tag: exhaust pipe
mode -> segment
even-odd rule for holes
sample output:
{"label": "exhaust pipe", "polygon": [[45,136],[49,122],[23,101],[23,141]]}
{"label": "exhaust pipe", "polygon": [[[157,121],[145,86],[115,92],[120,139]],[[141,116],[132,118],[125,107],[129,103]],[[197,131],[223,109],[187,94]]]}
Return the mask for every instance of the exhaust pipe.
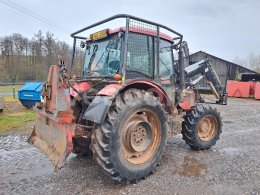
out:
{"label": "exhaust pipe", "polygon": [[180,45],[179,51],[178,54],[179,60],[180,76],[180,89],[183,90],[185,89],[185,66],[186,68],[189,64],[189,51],[188,46],[186,41],[183,41]]}

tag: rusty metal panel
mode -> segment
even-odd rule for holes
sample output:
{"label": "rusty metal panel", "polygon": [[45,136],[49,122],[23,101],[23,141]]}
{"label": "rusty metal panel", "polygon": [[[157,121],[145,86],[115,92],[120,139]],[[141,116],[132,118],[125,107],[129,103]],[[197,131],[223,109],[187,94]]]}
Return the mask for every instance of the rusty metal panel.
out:
{"label": "rusty metal panel", "polygon": [[103,122],[107,114],[109,108],[112,102],[110,98],[107,96],[96,96],[95,98],[86,110],[83,116],[83,120],[84,119],[100,124]]}
{"label": "rusty metal panel", "polygon": [[70,124],[64,123],[56,119],[46,115],[41,111],[37,111],[36,118],[36,123],[33,132],[28,141],[30,143],[39,149],[48,156],[48,157],[52,162],[55,168],[61,168],[64,164],[67,157],[73,150],[72,137],[74,136],[76,125],[74,124]]}
{"label": "rusty metal panel", "polygon": [[70,110],[70,95],[69,88],[66,89],[62,88],[58,88],[57,91],[56,111],[58,112],[61,111],[65,111]]}

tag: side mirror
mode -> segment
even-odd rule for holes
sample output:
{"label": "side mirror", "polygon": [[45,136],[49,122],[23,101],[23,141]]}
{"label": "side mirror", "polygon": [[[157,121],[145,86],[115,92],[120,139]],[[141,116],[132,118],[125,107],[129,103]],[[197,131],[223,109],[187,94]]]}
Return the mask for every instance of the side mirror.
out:
{"label": "side mirror", "polygon": [[83,40],[82,42],[81,40],[80,45],[81,48],[85,48],[86,44]]}

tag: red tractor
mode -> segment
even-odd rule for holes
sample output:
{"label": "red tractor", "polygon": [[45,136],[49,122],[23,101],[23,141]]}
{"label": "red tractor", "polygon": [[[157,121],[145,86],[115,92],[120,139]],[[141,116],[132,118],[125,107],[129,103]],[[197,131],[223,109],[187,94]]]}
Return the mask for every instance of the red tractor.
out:
{"label": "red tractor", "polygon": [[[212,67],[207,59],[185,68],[185,59],[184,52],[186,48],[181,34],[163,25],[128,15],[121,14],[111,17],[82,29],[72,34],[74,41],[73,53],[71,66],[67,67],[60,57],[59,64],[50,66],[48,78],[42,90],[43,101],[35,106],[36,114],[36,123],[29,142],[37,147],[47,155],[57,169],[62,167],[68,155],[72,152],[79,154],[90,154],[107,174],[115,181],[125,183],[135,182],[147,176],[153,171],[160,161],[165,149],[167,136],[171,136],[182,133],[184,141],[194,150],[205,150],[215,145],[222,131],[222,123],[219,113],[210,107],[198,103],[199,95],[195,85],[202,77],[206,78],[214,93],[218,99],[218,103],[226,104],[225,91]],[[124,20],[124,26],[113,30],[106,29],[93,33],[88,37],[79,35],[93,28],[118,19]],[[81,68],[81,75],[73,75],[76,66]],[[83,56],[83,61],[77,46],[79,41]],[[166,32],[174,36],[169,36]]]}

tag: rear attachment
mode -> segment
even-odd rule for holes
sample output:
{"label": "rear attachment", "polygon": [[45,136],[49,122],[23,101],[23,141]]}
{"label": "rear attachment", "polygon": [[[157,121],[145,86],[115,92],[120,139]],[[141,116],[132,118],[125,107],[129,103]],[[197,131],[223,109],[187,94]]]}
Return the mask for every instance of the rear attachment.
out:
{"label": "rear attachment", "polygon": [[55,168],[61,168],[64,164],[66,159],[73,149],[72,138],[74,134],[76,126],[75,124],[69,124],[63,123],[52,118],[44,115],[45,113],[41,113],[40,110],[36,110],[37,114],[36,117],[36,121],[33,132],[28,140],[28,142],[36,147],[44,153],[52,162]]}
{"label": "rear attachment", "polygon": [[33,132],[28,140],[28,142],[36,147],[46,154],[53,163],[56,168],[60,168],[63,166],[66,159],[68,155],[72,152],[73,148],[72,138],[74,135],[76,127],[76,124],[72,123],[73,119],[74,119],[73,112],[70,105],[70,100],[69,85],[67,77],[67,68],[63,65],[52,65],[50,68],[47,83],[44,84],[42,94],[43,98],[43,102],[37,104],[34,108],[36,112],[36,120]]}

